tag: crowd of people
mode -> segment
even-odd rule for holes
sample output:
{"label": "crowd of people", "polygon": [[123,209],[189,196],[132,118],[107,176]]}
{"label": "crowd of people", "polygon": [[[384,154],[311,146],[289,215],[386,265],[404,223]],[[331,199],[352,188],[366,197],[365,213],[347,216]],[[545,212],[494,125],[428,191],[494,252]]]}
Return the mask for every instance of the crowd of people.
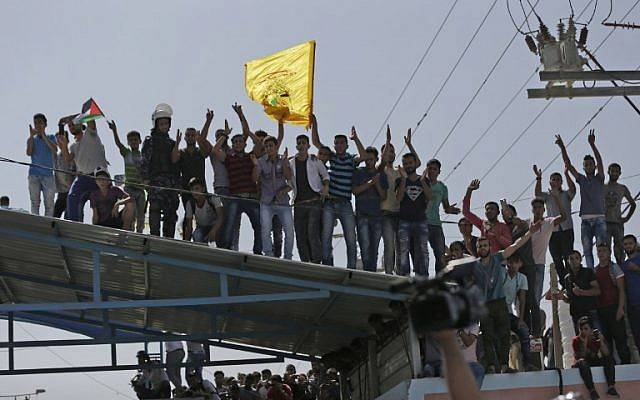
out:
{"label": "crowd of people", "polygon": [[[593,154],[584,156],[581,172],[575,167],[559,134],[555,142],[564,158],[565,170],[549,175],[549,188],[543,189],[543,172],[534,165],[536,183],[529,217],[520,217],[514,205],[504,200],[484,203],[484,218],[471,211],[472,196],[480,187],[480,180],[471,181],[462,200],[462,209],[451,203],[447,185],[438,179],[443,165],[436,159],[429,160],[421,173],[422,160],[412,145],[411,130],[403,140],[409,151],[401,155],[399,166],[389,127],[385,144],[379,148],[364,146],[353,126],[349,137],[335,134],[332,148],[323,143],[315,115],[311,115],[311,137],[301,134],[296,137],[296,154],[280,151],[284,136],[284,124],[279,122],[276,137],[260,130],[252,131],[240,105],[232,105],[243,131],[234,135],[226,120],[210,143],[208,134],[215,114],[207,109],[202,129],[188,128],[183,133],[178,129],[174,139],[169,136],[173,112],[168,104],[158,104],[152,115],[153,128],[143,141],[139,131],[130,130],[123,145],[115,121],[107,122],[125,165],[124,189],[114,185],[95,120],[80,125],[73,115],[59,119],[57,135],[46,135],[47,118],[36,113],[30,126],[26,153],[32,158],[28,179],[32,213],[38,214],[43,201],[45,215],[83,222],[84,203],[90,201],[93,224],[143,232],[147,211],[150,234],[174,238],[180,202],[184,208],[183,239],[237,251],[242,213],[247,215],[253,230],[253,253],[291,260],[295,242],[300,261],[334,265],[332,238],[339,219],[347,250],[347,268],[355,269],[359,252],[363,270],[375,272],[380,260],[387,274],[428,276],[430,250],[433,254],[435,273],[442,271],[449,261],[472,256],[478,261],[461,267],[459,273],[470,276],[484,294],[488,311],[478,328],[460,333],[461,342],[470,344],[480,331],[485,354],[482,367],[489,373],[513,372],[508,363],[511,331],[520,338],[525,370],[536,369],[528,349],[530,340],[542,337],[541,304],[543,297],[568,301],[578,339],[585,325],[597,329],[597,340],[612,360],[625,364],[631,360],[625,323],[628,319],[636,345],[640,342],[640,256],[635,235],[625,234],[625,225],[635,212],[636,203],[628,188],[619,182],[622,166],[613,162],[606,169],[592,129],[587,138]],[[446,244],[440,213],[462,215],[457,224],[463,240]],[[563,290],[544,294],[543,285],[549,250]],[[574,246],[573,200],[579,188],[580,194],[579,214],[582,255]],[[596,358],[576,344],[577,366],[592,365]],[[213,186],[205,180],[207,158],[213,167]],[[357,153],[348,152],[350,140],[355,144]],[[381,241],[384,254],[378,256]]]}
{"label": "crowd of people", "polygon": [[297,373],[295,366],[291,364],[287,365],[283,375],[272,374],[271,369],[264,369],[260,372],[238,373],[237,377],[227,376],[220,370],[213,372],[213,382],[203,377],[203,368],[201,364],[205,358],[202,344],[187,342],[188,355],[186,362],[192,364],[184,370],[185,381],[182,380],[182,369],[180,365],[186,357],[182,342],[166,342],[166,369],[150,367],[155,363],[160,363],[158,359],[152,359],[146,351],[138,351],[137,356],[140,369],[130,382],[139,399],[178,398],[196,397],[212,400],[341,400],[338,372],[335,368],[325,369],[322,363],[314,362],[308,373]]}

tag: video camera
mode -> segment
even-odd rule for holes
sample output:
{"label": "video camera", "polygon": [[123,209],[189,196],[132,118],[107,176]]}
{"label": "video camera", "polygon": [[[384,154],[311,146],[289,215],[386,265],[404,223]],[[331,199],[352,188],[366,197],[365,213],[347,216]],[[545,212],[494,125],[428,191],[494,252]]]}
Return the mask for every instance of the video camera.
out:
{"label": "video camera", "polygon": [[472,283],[470,270],[475,266],[476,259],[472,257],[467,257],[452,261],[433,279],[421,277],[412,278],[407,281],[394,285],[389,289],[393,292],[398,292],[408,288],[412,288],[412,293],[406,304],[411,319],[417,332],[430,332],[448,329],[460,329],[468,326],[473,322],[477,322],[486,312],[483,295],[479,288]]}

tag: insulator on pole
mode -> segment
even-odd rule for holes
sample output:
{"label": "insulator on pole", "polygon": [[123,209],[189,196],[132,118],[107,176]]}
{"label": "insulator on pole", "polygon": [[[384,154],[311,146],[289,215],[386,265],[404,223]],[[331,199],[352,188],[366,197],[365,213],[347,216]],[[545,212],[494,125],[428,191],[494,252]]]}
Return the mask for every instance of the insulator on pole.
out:
{"label": "insulator on pole", "polygon": [[534,40],[530,35],[526,35],[525,37],[525,41],[530,51],[535,54],[538,54],[538,51],[537,46]]}
{"label": "insulator on pole", "polygon": [[565,36],[565,26],[561,19],[557,25],[558,33],[558,40],[560,41],[564,40]]}
{"label": "insulator on pole", "polygon": [[578,47],[584,47],[586,44],[587,39],[588,35],[588,30],[586,26],[585,26],[581,29],[578,42]]}

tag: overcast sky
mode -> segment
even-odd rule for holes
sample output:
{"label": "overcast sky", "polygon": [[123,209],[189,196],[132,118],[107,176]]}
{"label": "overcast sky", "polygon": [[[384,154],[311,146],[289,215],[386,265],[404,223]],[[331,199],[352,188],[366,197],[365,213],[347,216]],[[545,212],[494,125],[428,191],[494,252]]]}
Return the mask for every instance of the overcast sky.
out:
{"label": "overcast sky", "polygon": [[[236,101],[243,105],[252,128],[275,132],[275,124],[264,116],[259,105],[249,102],[244,89],[243,63],[308,40],[317,40],[314,108],[324,142],[330,143],[332,136],[356,126],[365,145],[369,145],[450,6],[452,1],[270,1],[183,1],[179,2],[155,1],[8,1],[2,1],[0,16],[0,109],[5,140],[0,156],[27,162],[24,150],[33,113],[44,112],[49,119],[48,133],[54,133],[58,117],[79,111],[83,102],[93,96],[110,119],[115,119],[122,133],[134,128],[145,134],[151,126],[150,117],[156,103],[167,102],[175,109],[171,134],[178,128],[203,125],[206,108],[215,110],[214,127],[218,129],[227,117],[237,132],[240,128],[230,106]],[[561,133],[568,139],[577,133],[607,99],[556,99],[482,183],[473,200],[474,207],[503,197],[512,200],[533,180],[532,164],[545,165],[557,154],[552,135]],[[499,0],[464,59],[442,92],[416,134],[415,145],[424,161],[433,155],[515,32],[503,0]],[[493,1],[460,0],[436,43],[390,119],[395,146],[402,146],[402,136],[424,113]],[[539,64],[518,36],[475,101],[439,153],[446,176]],[[469,181],[482,175],[548,103],[544,100],[527,100],[525,90],[518,91],[516,100],[447,182],[452,202],[460,202]],[[41,398],[113,399],[115,390],[133,397],[128,384],[131,372],[91,374],[92,379],[82,374],[0,378],[0,394],[23,392],[42,387],[48,390]],[[621,162],[624,177],[640,173],[637,157],[637,116],[623,99],[615,98],[592,123],[605,163]],[[608,69],[631,70],[640,65],[636,31],[616,31],[596,54]],[[14,207],[29,209],[26,167],[1,163],[0,194],[10,195]],[[47,350],[16,351],[18,367],[66,365]],[[108,362],[108,349],[58,350],[73,365]],[[537,10],[554,32],[558,18],[569,16],[569,2],[541,0]],[[608,13],[608,2],[601,2],[590,28],[588,43],[593,49],[611,30],[598,24]],[[123,173],[123,165],[104,120],[97,122],[114,173]],[[64,332],[28,325],[20,325],[38,338],[72,338]],[[588,151],[585,131],[568,150],[577,164]],[[636,2],[632,0],[615,0],[612,19],[619,19]],[[287,126],[285,144],[293,152],[295,135],[302,132],[302,128]],[[344,243],[336,244],[336,262],[344,266]],[[136,346],[123,346],[122,357],[132,362]],[[447,242],[458,238],[457,226],[446,225]],[[626,230],[637,233],[639,218],[634,216]],[[511,3],[518,22],[523,21],[518,2]],[[625,181],[636,194],[640,177]],[[517,203],[521,216],[529,213],[528,202]],[[589,1],[573,0],[577,14]],[[633,10],[627,20],[640,20],[640,9]],[[545,186],[550,172],[561,169],[559,160],[545,174]],[[0,352],[0,367],[6,368],[6,352]],[[536,77],[526,87],[543,87]],[[0,324],[0,336],[6,337],[6,324]],[[17,338],[30,338],[20,327]],[[233,372],[261,367],[228,368]],[[212,170],[207,166],[208,182],[212,181]],[[231,357],[230,352],[221,352],[220,357]]]}

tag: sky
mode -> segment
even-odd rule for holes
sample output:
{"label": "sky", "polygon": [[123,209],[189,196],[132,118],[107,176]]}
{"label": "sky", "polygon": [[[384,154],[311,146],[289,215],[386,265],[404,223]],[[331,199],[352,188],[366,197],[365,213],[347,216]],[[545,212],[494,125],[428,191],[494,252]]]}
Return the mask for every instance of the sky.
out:
{"label": "sky", "polygon": [[[58,117],[80,111],[83,102],[93,96],[109,119],[115,119],[121,133],[135,129],[145,134],[151,128],[151,114],[156,104],[166,102],[175,109],[171,134],[190,126],[201,127],[208,107],[215,111],[213,130],[222,126],[226,117],[237,131],[241,130],[230,105],[241,103],[252,128],[275,133],[276,124],[266,118],[259,105],[249,100],[244,89],[244,63],[309,40],[317,40],[314,108],[323,141],[330,143],[334,134],[346,132],[355,125],[364,144],[382,145],[383,134],[374,142],[375,136],[453,2],[412,0],[393,2],[369,0],[308,2],[290,1],[106,1],[3,1],[0,16],[0,112],[6,144],[0,149],[0,156],[26,162],[25,146],[33,113],[44,112],[49,119],[49,133],[54,133]],[[588,99],[528,100],[524,90],[518,90],[539,64],[538,57],[529,52],[522,37],[518,36],[436,157],[443,163],[442,178],[448,174],[514,95],[516,99],[447,181],[451,203],[460,203],[470,179],[482,177],[505,152],[474,194],[472,208],[502,197],[513,201],[533,180],[532,164],[545,165],[559,153],[553,143],[558,132],[568,140],[577,134],[607,99]],[[443,30],[389,120],[396,147],[401,147],[403,134],[415,125],[433,101],[433,105],[414,135],[414,145],[424,161],[432,157],[515,33],[503,0],[498,1],[454,73],[438,95],[442,85],[493,1],[459,0]],[[638,193],[640,166],[636,163],[638,116],[622,98],[614,98],[568,149],[576,165],[589,150],[586,137],[589,128],[594,128],[605,163],[619,162],[632,194]],[[130,372],[0,378],[0,394],[22,393],[41,387],[48,390],[41,398],[108,399],[134,394],[128,386]],[[596,53],[600,62],[610,70],[632,70],[640,66],[640,53],[629,50],[637,49],[637,31],[616,30]],[[13,207],[29,209],[26,167],[0,162],[0,195],[10,195]],[[74,365],[108,361],[108,348],[55,350]],[[569,16],[569,2],[541,0],[536,10],[553,32],[558,19]],[[47,350],[18,350],[18,366],[66,365]],[[589,30],[588,46],[593,50],[611,30],[599,24],[609,11],[608,2],[600,2]],[[103,119],[97,123],[113,173],[122,173],[125,168]],[[48,328],[19,323],[18,337],[67,338],[74,335]],[[637,1],[619,0],[613,3],[612,19],[620,19]],[[295,136],[304,129],[287,125],[284,145],[293,153]],[[338,266],[345,265],[344,242],[335,240],[335,258]],[[444,225],[447,242],[460,238],[456,225]],[[638,232],[640,217],[634,216],[627,226],[627,232]],[[524,20],[518,2],[510,2],[518,24]],[[529,215],[528,201],[515,203],[521,216]],[[133,357],[137,346],[122,346],[122,357]],[[550,172],[562,170],[558,159],[545,172],[545,184]],[[626,21],[640,21],[640,7],[632,11]],[[577,15],[589,0],[573,0]],[[536,76],[525,87],[544,87]],[[258,369],[252,366],[226,369],[230,372]],[[246,219],[241,237],[251,237]],[[586,22],[593,9],[593,2],[580,22]],[[0,353],[0,367],[6,367],[6,354]],[[0,336],[6,337],[6,325],[0,322]],[[208,183],[213,179],[211,167],[207,167]],[[533,196],[532,186],[523,197]],[[220,357],[234,356],[223,350]]]}

